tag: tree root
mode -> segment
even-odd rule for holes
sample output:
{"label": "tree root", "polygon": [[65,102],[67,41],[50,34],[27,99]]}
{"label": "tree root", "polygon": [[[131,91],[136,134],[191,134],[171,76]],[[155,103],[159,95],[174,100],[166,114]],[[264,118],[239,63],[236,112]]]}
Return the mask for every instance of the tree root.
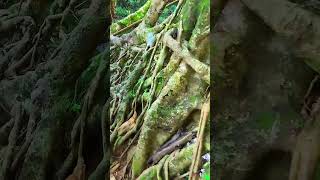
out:
{"label": "tree root", "polygon": [[6,146],[6,151],[5,156],[2,162],[2,165],[0,171],[0,179],[7,179],[8,177],[9,172],[11,163],[12,163],[12,159],[14,155],[14,149],[17,143],[17,140],[18,134],[20,130],[21,122],[24,111],[23,112],[22,106],[20,102],[16,102],[18,103],[12,108],[12,114],[14,117],[14,124],[9,136],[9,140],[8,138],[9,143],[7,147]]}
{"label": "tree root", "polygon": [[[106,61],[101,59],[100,64],[95,77],[92,81],[86,95],[85,95],[81,113],[79,117],[73,127],[71,134],[71,147],[73,150],[76,146],[76,138],[79,134],[80,140],[78,148],[78,161],[73,173],[67,178],[77,177],[80,179],[84,179],[85,165],[83,155],[83,146],[84,142],[83,142],[86,120],[89,112],[93,103],[93,101],[94,95],[96,91],[100,81],[107,67],[106,65]],[[59,176],[63,178],[62,176],[66,170],[70,168],[66,165],[71,165],[71,163],[76,156],[75,155],[75,151],[72,150],[71,154],[68,156],[67,161],[63,164],[65,164],[62,169],[61,168]],[[79,132],[79,128],[80,130],[80,135]]]}
{"label": "tree root", "polygon": [[189,180],[196,180],[199,178],[198,171],[200,164],[203,146],[204,137],[204,133],[205,127],[207,123],[210,110],[210,93],[209,96],[207,98],[207,102],[205,102],[202,108],[201,113],[199,124],[199,129],[197,135],[197,139],[195,149],[193,155],[193,160],[190,169],[189,176]]}
{"label": "tree root", "polygon": [[[142,20],[143,17],[145,17],[145,15],[150,7],[151,3],[151,0],[148,0],[141,8],[134,13],[129,15],[125,18],[121,20],[116,23],[113,23],[110,28],[111,32],[111,34],[115,35],[120,33],[115,33],[120,31],[122,31],[120,30],[131,26],[133,25],[131,24],[135,24],[141,20]],[[126,27],[123,27],[124,26]]]}
{"label": "tree root", "polygon": [[[6,72],[5,73],[4,73],[7,77],[9,73],[10,74],[8,70],[6,71],[5,70],[10,63],[15,63],[16,59],[18,59],[24,51],[27,46],[28,42],[30,41],[31,31],[33,29],[29,28],[28,28],[25,33],[21,40],[14,44],[14,45],[6,54],[3,60],[0,64],[0,79],[1,77],[2,72]],[[23,62],[24,62],[24,60],[20,60]],[[23,57],[22,59],[24,59]]]}
{"label": "tree root", "polygon": [[[192,161],[191,157],[195,147],[195,144],[190,144],[192,145],[187,146],[180,150],[177,150],[166,156],[166,160],[163,162],[164,159],[161,159],[163,165],[160,169],[159,164],[159,163],[144,170],[141,174],[137,179],[140,180],[147,180],[148,178],[157,179],[157,172],[162,169],[163,169],[162,174],[164,174],[165,180],[166,178],[171,179],[180,179],[181,175],[179,174],[183,174],[180,172],[186,172],[190,166]],[[210,150],[206,146],[206,151]],[[184,173],[184,176],[188,175],[188,173]],[[159,178],[162,179],[162,177]]]}
{"label": "tree root", "polygon": [[[50,5],[49,1],[37,2],[33,0],[21,1],[9,1],[7,11],[0,10],[0,18],[1,44],[1,61],[0,65],[1,81],[1,106],[9,107],[15,104],[12,99],[17,94],[22,94],[22,102],[27,113],[18,121],[13,118],[7,122],[1,122],[0,137],[1,152],[3,156],[0,161],[2,165],[0,171],[0,179],[29,179],[42,180],[53,176],[65,158],[66,146],[65,138],[72,127],[72,121],[67,122],[75,112],[70,110],[71,97],[68,93],[72,90],[73,80],[78,78],[88,64],[89,60],[102,37],[107,24],[106,11],[106,1],[98,0],[92,0],[90,7],[79,10],[86,13],[77,24],[68,25],[71,31],[66,40],[57,42],[54,25],[64,16],[61,12],[67,4],[62,0],[55,0],[51,5],[62,9],[52,9],[49,13],[46,7]],[[80,155],[75,154],[83,149],[76,144],[70,151],[76,153],[70,153],[69,160],[66,170],[60,179],[64,179],[70,172],[72,166],[76,163],[72,160],[80,156],[77,169],[82,169]],[[34,83],[43,81],[48,82],[47,89],[41,89]],[[104,56],[104,70],[97,70],[101,75],[100,79],[104,78],[107,60]],[[90,117],[89,127],[91,136],[92,128],[96,128],[95,121]],[[95,104],[96,100],[89,96],[86,104]],[[82,141],[88,131],[79,130]],[[105,84],[101,85],[100,81],[95,84],[99,84],[99,91],[105,88]],[[92,85],[88,91],[98,88]],[[40,27],[35,34],[35,26]],[[77,8],[74,4],[68,2],[72,7]],[[25,117],[30,121],[23,122]],[[3,79],[4,74],[9,79]],[[38,7],[45,7],[39,11]],[[40,61],[46,58],[46,62]],[[6,116],[0,120],[6,120]],[[100,103],[101,98],[96,101]],[[93,107],[99,107],[100,104]]]}
{"label": "tree root", "polygon": [[169,156],[170,155],[165,155],[167,156],[164,156],[158,164],[157,167],[156,172],[157,170],[157,175],[156,176],[158,180],[162,179],[161,176],[162,178],[161,174],[161,170],[163,167]]}
{"label": "tree root", "polygon": [[7,142],[7,141],[10,131],[12,128],[14,124],[14,119],[10,119],[8,122],[3,125],[0,129],[0,146],[2,146],[6,144]]}
{"label": "tree root", "polygon": [[124,122],[125,114],[127,110],[130,97],[129,95],[129,91],[133,86],[134,84],[138,79],[145,65],[142,61],[140,61],[133,71],[133,73],[127,81],[124,87],[123,88],[123,92],[125,96],[122,101],[120,105],[120,108],[115,119],[111,128],[111,130],[114,126],[115,128],[111,134],[110,139],[111,145],[113,141],[114,142],[117,135],[117,130],[121,125]]}
{"label": "tree root", "polygon": [[320,147],[319,143],[320,131],[320,117],[319,113],[320,101],[319,97],[318,100],[313,106],[314,113],[312,115],[312,119],[309,119],[306,125],[302,131],[298,136],[296,146],[294,150],[291,164],[289,180],[309,180],[315,178],[316,169],[319,161],[320,155]]}
{"label": "tree root", "polygon": [[109,156],[110,156],[109,152],[109,148],[107,147],[109,143],[108,144],[107,134],[106,130],[107,130],[109,126],[108,127],[107,121],[109,106],[110,103],[108,99],[103,107],[103,108],[101,116],[101,126],[102,134],[103,154],[103,158],[99,164],[94,171],[90,174],[89,179],[90,180],[102,179],[106,177],[109,177],[108,171],[110,162],[109,161]]}
{"label": "tree root", "polygon": [[194,58],[186,47],[181,48],[179,43],[172,38],[170,34],[171,33],[166,33],[163,40],[166,45],[175,52],[189,65],[200,75],[206,83],[210,84],[210,67],[207,65]]}

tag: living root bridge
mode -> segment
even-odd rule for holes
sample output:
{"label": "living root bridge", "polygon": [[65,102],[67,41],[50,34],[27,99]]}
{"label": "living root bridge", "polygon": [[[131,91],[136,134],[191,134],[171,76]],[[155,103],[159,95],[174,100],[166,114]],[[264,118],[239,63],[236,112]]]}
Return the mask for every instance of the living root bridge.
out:
{"label": "living root bridge", "polygon": [[[201,107],[208,92],[210,78],[209,61],[209,24],[210,18],[209,1],[179,0],[173,13],[167,16],[164,21],[158,22],[163,9],[169,5],[171,1],[159,0],[153,0],[141,21],[137,20],[135,26],[131,27],[133,23],[121,29],[134,28],[130,33],[120,34],[127,32],[120,30],[111,32],[113,41],[112,46],[113,52],[111,62],[111,106],[110,113],[111,135],[110,140],[113,144],[111,177],[130,179],[159,179],[163,177],[167,179],[176,178],[182,174],[187,173],[192,161],[191,156],[196,145],[191,143],[196,139],[203,142],[197,146],[198,151],[195,160],[204,153],[209,151],[209,128],[205,129],[202,137],[194,137],[192,133],[197,130]],[[204,163],[197,160],[193,170],[195,177],[199,177],[198,168],[202,167]],[[116,26],[121,20],[112,24]],[[187,133],[183,136],[181,132]]]}

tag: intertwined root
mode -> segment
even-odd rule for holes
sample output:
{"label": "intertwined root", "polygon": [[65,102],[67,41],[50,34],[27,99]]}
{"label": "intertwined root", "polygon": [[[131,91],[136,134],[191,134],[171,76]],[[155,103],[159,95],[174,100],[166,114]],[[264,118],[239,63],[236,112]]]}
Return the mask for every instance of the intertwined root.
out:
{"label": "intertwined root", "polygon": [[[5,9],[0,10],[0,29],[1,35],[0,60],[0,87],[1,111],[9,111],[9,109],[16,109],[17,105],[21,106],[21,113],[15,111],[15,115],[11,114],[11,118],[1,126],[0,131],[1,136],[0,143],[1,152],[7,154],[0,160],[1,170],[0,168],[1,179],[44,179],[49,176],[54,177],[60,166],[73,168],[74,164],[73,160],[78,159],[78,165],[76,169],[83,169],[87,159],[83,155],[86,148],[84,140],[91,132],[88,127],[93,120],[92,115],[101,108],[106,99],[107,93],[101,95],[100,91],[104,87],[107,70],[107,54],[103,55],[99,68],[93,70],[87,78],[87,82],[81,85],[81,93],[86,92],[86,95],[76,93],[78,98],[72,99],[71,95],[74,90],[73,82],[77,79],[86,79],[78,76],[86,70],[90,58],[95,52],[96,47],[102,38],[107,26],[106,1],[98,0],[84,1],[72,0],[67,3],[63,0],[37,2],[33,0],[23,1],[16,1],[10,0],[4,2]],[[72,169],[68,168],[62,173],[58,172],[58,178],[65,179],[67,175],[71,173]],[[73,123],[77,131],[73,132],[70,142],[64,141],[71,131]],[[81,111],[79,121],[70,117],[78,114],[73,111]],[[64,160],[68,162],[66,166],[62,165]],[[70,156],[65,155],[66,151],[70,151]],[[99,58],[92,58],[94,63]],[[96,99],[98,91],[100,99]],[[69,143],[73,142],[68,150]],[[50,166],[50,172],[46,169]],[[102,172],[106,173],[106,167]],[[83,172],[80,177],[84,178]],[[77,107],[82,105],[82,109]],[[103,157],[104,162],[107,157]],[[77,108],[73,109],[74,104]]]}
{"label": "intertwined root", "polygon": [[[190,22],[197,24],[193,34],[192,29],[183,29],[183,16],[197,10],[190,8],[194,1],[186,1],[180,0],[174,12],[160,24],[155,24],[159,16],[159,11],[155,11],[156,8],[162,8],[166,6],[165,1],[152,1],[151,6],[141,23],[129,33],[118,37],[112,36],[114,47],[112,48],[115,52],[112,57],[111,72],[112,83],[111,88],[111,107],[110,111],[111,135],[110,140],[113,146],[113,166],[111,174],[120,178],[135,178],[142,179],[148,176],[154,178],[162,176],[161,168],[165,169],[164,177],[168,179],[182,172],[186,172],[186,168],[191,165],[191,160],[182,161],[182,164],[170,165],[173,158],[168,158],[169,154],[174,154],[184,147],[188,149],[186,145],[193,137],[194,123],[200,120],[196,118],[192,119],[191,115],[199,110],[207,92],[210,71],[208,65],[204,62],[209,59],[206,53],[209,26],[209,7],[204,5],[199,9],[203,8],[198,21],[188,21],[185,26]],[[187,131],[187,135],[178,136],[179,138],[169,140],[178,132]],[[128,173],[127,167],[131,160],[132,172]],[[115,32],[117,35],[124,32],[120,29]],[[197,157],[204,152],[200,149]],[[191,39],[187,43],[184,38]],[[192,35],[188,38],[187,34]],[[125,31],[129,29],[124,27]],[[199,137],[200,141],[204,140]],[[142,41],[134,41],[138,39]],[[175,172],[170,174],[167,172]]]}

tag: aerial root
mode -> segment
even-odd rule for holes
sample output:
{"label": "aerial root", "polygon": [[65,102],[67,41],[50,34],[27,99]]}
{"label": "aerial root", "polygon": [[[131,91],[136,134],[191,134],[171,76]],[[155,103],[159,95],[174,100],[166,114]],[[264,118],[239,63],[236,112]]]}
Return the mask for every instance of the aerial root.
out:
{"label": "aerial root", "polygon": [[169,34],[171,33],[169,32],[167,33],[166,33],[163,39],[163,42],[181,58],[195,71],[199,74],[202,79],[207,83],[210,84],[210,67],[197,59],[193,57],[193,56],[189,51],[187,47],[181,47],[181,45],[179,42],[172,38],[173,37]]}
{"label": "aerial root", "polygon": [[[60,178],[64,178],[66,174],[72,165],[76,158],[78,158],[76,166],[72,174],[68,176],[69,179],[75,177],[81,179],[85,178],[85,164],[83,156],[83,151],[85,131],[86,121],[89,112],[92,106],[94,96],[99,84],[105,73],[106,67],[107,69],[106,61],[102,60],[101,60],[95,77],[93,78],[85,96],[80,115],[76,121],[72,129],[71,136],[71,144],[70,142],[71,151],[60,169],[56,175]],[[76,143],[78,135],[80,140],[78,147],[77,148],[77,143]],[[78,151],[78,154],[75,153]]]}
{"label": "aerial root", "polygon": [[0,129],[0,145],[5,145],[8,137],[12,128],[14,124],[14,119],[11,119],[3,125]]}
{"label": "aerial root", "polygon": [[204,136],[205,127],[207,123],[209,117],[210,107],[210,93],[207,98],[207,100],[203,105],[203,106],[201,110],[201,114],[199,124],[199,128],[197,134],[197,138],[196,145],[194,150],[192,163],[190,169],[189,176],[189,180],[197,180],[198,178],[198,170],[201,162],[201,158],[203,146],[203,142]]}
{"label": "aerial root", "polygon": [[[17,70],[29,63],[29,65],[21,72],[24,73],[28,71],[34,67],[35,63],[37,48],[39,45],[41,38],[43,38],[47,36],[50,29],[53,25],[55,21],[60,19],[62,18],[62,14],[56,14],[54,15],[49,15],[44,21],[40,27],[38,32],[34,37],[32,41],[33,45],[23,56],[22,59],[17,62],[14,63],[6,70],[5,75],[10,78],[15,76]],[[29,41],[29,37],[27,40],[24,40],[25,44]],[[24,46],[23,46],[19,49],[23,49],[26,47]],[[30,32],[26,35],[30,36]]]}

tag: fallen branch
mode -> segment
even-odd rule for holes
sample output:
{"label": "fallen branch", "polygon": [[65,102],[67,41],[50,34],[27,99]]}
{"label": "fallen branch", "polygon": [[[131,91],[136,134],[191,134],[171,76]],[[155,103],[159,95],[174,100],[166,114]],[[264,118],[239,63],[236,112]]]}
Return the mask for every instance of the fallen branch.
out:
{"label": "fallen branch", "polygon": [[186,144],[188,142],[193,138],[194,134],[195,133],[190,132],[178,139],[173,142],[171,140],[171,143],[167,145],[167,147],[160,148],[160,150],[150,157],[148,161],[148,164],[152,165],[157,163],[160,160],[166,155],[169,154],[177,149],[182,147],[182,145]]}

